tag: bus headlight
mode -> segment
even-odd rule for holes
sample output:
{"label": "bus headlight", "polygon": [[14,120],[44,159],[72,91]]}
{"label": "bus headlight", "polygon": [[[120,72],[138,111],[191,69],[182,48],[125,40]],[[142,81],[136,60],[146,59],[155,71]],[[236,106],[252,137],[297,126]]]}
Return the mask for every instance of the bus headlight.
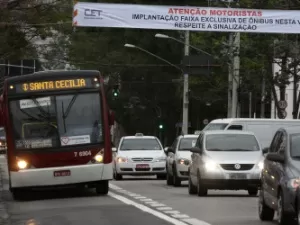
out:
{"label": "bus headlight", "polygon": [[103,156],[99,154],[100,155],[97,155],[94,157],[95,161],[99,162],[99,163],[103,162]]}
{"label": "bus headlight", "polygon": [[21,169],[26,169],[28,167],[28,163],[24,160],[19,160],[17,163],[18,168]]}

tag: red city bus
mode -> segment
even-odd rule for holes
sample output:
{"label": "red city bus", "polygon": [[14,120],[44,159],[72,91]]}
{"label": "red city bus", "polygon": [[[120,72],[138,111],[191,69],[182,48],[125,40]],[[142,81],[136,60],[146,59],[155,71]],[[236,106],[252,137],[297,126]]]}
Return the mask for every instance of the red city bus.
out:
{"label": "red city bus", "polygon": [[112,180],[112,156],[110,127],[114,122],[114,115],[109,110],[106,100],[104,88],[104,82],[99,71],[82,71],[45,71],[6,79],[4,85],[1,122],[5,128],[7,139],[7,153],[10,189],[15,199],[23,198],[26,190],[45,187],[70,185],[87,186],[95,189],[98,194],[107,194],[109,189],[109,180]]}

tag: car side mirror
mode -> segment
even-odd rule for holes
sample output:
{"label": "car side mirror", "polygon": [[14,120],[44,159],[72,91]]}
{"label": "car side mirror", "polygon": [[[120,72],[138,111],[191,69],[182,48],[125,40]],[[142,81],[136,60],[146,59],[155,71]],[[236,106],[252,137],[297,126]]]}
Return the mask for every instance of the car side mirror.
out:
{"label": "car side mirror", "polygon": [[280,155],[276,153],[268,153],[266,157],[266,159],[271,161],[276,162],[283,163],[284,161],[284,156]]}
{"label": "car side mirror", "polygon": [[263,148],[262,152],[263,154],[267,154],[269,151],[269,147],[264,147],[266,148]]}
{"label": "car side mirror", "polygon": [[109,114],[109,125],[112,126],[114,125],[115,121],[115,113],[112,111],[110,111]]}
{"label": "car side mirror", "polygon": [[193,148],[192,147],[190,151],[192,151],[190,152],[202,154],[203,150],[198,147],[194,147]]}

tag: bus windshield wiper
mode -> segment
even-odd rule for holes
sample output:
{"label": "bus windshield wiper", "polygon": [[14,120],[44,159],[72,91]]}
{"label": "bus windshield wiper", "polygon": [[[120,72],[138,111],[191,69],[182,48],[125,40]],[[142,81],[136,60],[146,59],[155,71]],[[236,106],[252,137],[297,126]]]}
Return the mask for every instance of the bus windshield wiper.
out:
{"label": "bus windshield wiper", "polygon": [[41,113],[41,116],[49,120],[50,118],[49,105],[47,105],[48,111],[48,112],[45,111],[36,99],[37,98],[32,98],[30,99],[34,102]]}
{"label": "bus windshield wiper", "polygon": [[67,118],[72,107],[78,96],[78,94],[75,94],[72,98],[65,112],[63,110],[63,117],[64,119]]}
{"label": "bus windshield wiper", "polygon": [[77,98],[78,94],[75,94],[72,98],[68,106],[67,107],[66,112],[64,109],[64,105],[62,100],[62,116],[63,120],[64,130],[65,134],[67,132],[65,119],[67,118],[73,105]]}

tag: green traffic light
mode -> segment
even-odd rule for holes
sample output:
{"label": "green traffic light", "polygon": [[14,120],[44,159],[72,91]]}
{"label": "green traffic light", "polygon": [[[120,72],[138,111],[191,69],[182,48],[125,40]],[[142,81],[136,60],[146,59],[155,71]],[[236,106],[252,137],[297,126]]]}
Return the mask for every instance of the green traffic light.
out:
{"label": "green traffic light", "polygon": [[163,125],[159,125],[159,129],[163,129]]}
{"label": "green traffic light", "polygon": [[119,95],[118,94],[117,92],[114,92],[114,95],[115,97]]}

